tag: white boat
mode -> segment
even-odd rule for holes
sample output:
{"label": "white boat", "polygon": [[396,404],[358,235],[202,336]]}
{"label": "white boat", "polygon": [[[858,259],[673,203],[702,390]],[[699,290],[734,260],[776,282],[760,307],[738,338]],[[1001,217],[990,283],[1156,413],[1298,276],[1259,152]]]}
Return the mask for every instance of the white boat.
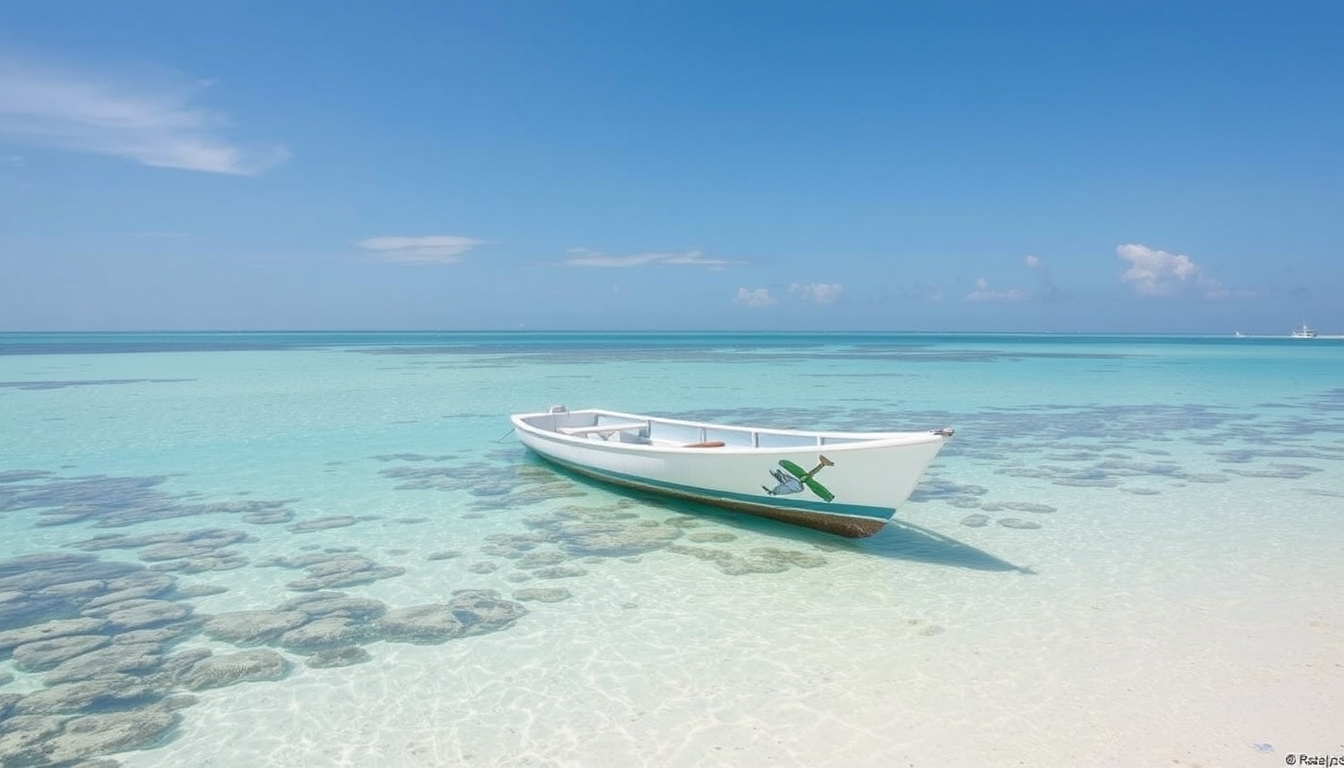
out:
{"label": "white boat", "polygon": [[1292,332],[1292,338],[1317,338],[1318,332],[1311,328],[1304,322],[1301,326]]}
{"label": "white boat", "polygon": [[838,432],[729,426],[596,409],[574,410],[556,406],[545,412],[512,415],[512,423],[523,444],[545,459],[580,474],[619,485],[709,504],[849,537],[863,537],[879,532],[908,498],[952,432],[950,428],[919,432]]}

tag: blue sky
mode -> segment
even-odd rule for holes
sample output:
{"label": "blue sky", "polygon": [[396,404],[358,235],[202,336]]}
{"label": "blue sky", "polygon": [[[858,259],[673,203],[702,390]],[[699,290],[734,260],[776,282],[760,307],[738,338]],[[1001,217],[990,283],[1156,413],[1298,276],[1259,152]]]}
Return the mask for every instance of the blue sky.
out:
{"label": "blue sky", "polygon": [[566,329],[1285,332],[1305,320],[1326,334],[1344,332],[1344,4],[1334,0],[1126,0],[1122,2],[395,2],[10,0],[0,5],[0,330],[239,329]]}

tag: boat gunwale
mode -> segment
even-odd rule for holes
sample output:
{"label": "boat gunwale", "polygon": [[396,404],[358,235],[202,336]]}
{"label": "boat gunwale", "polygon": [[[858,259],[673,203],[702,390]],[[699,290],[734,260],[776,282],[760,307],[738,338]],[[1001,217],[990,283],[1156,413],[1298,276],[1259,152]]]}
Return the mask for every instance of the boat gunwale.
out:
{"label": "boat gunwale", "polygon": [[950,439],[951,434],[939,430],[879,432],[854,432],[765,428],[694,421],[599,409],[582,409],[562,412],[566,414],[590,414],[630,420],[704,429],[714,429],[791,437],[829,438],[846,441],[816,445],[806,444],[783,446],[752,446],[728,445],[709,447],[693,445],[630,443],[615,441],[596,441],[587,436],[572,435],[538,426],[526,420],[536,417],[563,415],[559,413],[542,412],[511,415],[515,428],[545,439],[590,449],[610,449],[614,452],[669,452],[711,456],[724,454],[747,455],[790,454],[821,447],[828,451],[842,452],[914,445]]}

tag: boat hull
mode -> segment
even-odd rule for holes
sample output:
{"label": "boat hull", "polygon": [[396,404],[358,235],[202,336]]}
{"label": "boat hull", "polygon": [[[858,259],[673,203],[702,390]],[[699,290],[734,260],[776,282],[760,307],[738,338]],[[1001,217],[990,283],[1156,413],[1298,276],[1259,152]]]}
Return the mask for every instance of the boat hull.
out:
{"label": "boat hull", "polygon": [[737,447],[715,443],[706,447],[629,444],[592,435],[573,436],[534,426],[526,416],[514,416],[514,425],[523,444],[541,457],[571,471],[612,484],[701,503],[849,537],[865,537],[880,531],[912,492],[950,433],[884,433],[876,436],[847,433],[813,433],[821,437],[812,444],[779,448]]}

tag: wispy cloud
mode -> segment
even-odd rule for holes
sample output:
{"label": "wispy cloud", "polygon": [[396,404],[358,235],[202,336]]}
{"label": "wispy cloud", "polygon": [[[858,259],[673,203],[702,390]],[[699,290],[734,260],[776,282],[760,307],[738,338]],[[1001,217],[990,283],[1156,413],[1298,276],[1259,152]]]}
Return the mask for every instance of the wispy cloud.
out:
{"label": "wispy cloud", "polygon": [[562,262],[565,266],[580,267],[624,268],[655,264],[700,266],[715,270],[720,270],[730,265],[742,263],[737,261],[705,257],[701,250],[696,249],[678,253],[664,252],[649,252],[620,256],[607,254],[585,248],[572,248],[568,250],[569,257]]}
{"label": "wispy cloud", "polygon": [[192,100],[209,86],[208,82],[188,79],[176,73],[156,72],[150,77],[115,79],[101,73],[75,72],[11,58],[0,58],[0,139],[14,143],[123,158],[149,166],[237,175],[253,175],[290,157],[288,150],[279,145],[243,147],[224,136],[229,121],[220,113],[190,105]]}
{"label": "wispy cloud", "polygon": [[1187,256],[1154,249],[1140,244],[1125,244],[1116,247],[1117,256],[1131,265],[1121,276],[1121,281],[1131,285],[1136,295],[1147,297],[1167,297],[1181,295],[1190,295],[1207,299],[1225,298],[1235,295]]}
{"label": "wispy cloud", "polygon": [[450,235],[412,236],[380,236],[359,241],[356,245],[370,252],[370,257],[374,260],[386,263],[413,265],[449,264],[459,262],[465,253],[487,241],[474,238]]}
{"label": "wispy cloud", "polygon": [[971,302],[989,302],[1008,303],[1026,301],[1029,297],[1025,291],[1019,288],[1012,288],[1004,290],[993,290],[985,278],[978,278],[975,289],[966,295],[965,300]]}
{"label": "wispy cloud", "polygon": [[749,307],[763,307],[775,304],[777,300],[772,296],[768,288],[761,288],[749,289],[744,287],[740,287],[737,292],[734,302],[739,304],[743,304]]}
{"label": "wispy cloud", "polygon": [[15,166],[21,166],[24,162],[23,156],[17,154],[5,155],[7,156],[0,157],[0,164]]}
{"label": "wispy cloud", "polygon": [[792,283],[789,292],[799,294],[804,301],[820,304],[830,304],[839,300],[843,292],[843,285],[838,283],[816,283],[806,284]]}

